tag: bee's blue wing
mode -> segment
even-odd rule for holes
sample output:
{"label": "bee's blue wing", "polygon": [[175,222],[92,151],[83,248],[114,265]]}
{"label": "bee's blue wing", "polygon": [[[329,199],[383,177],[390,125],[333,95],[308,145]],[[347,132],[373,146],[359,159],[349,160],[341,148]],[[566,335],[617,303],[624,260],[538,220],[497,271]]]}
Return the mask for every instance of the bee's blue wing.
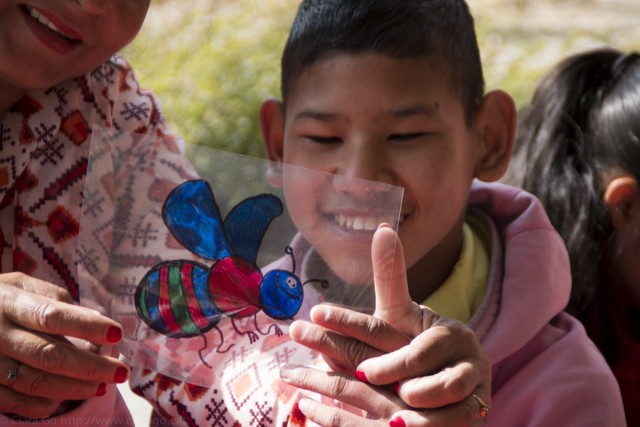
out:
{"label": "bee's blue wing", "polygon": [[165,223],[175,238],[188,250],[204,258],[215,260],[227,257],[232,255],[232,250],[223,228],[221,215],[213,193],[209,184],[203,180],[192,180],[184,183],[175,188],[166,199],[163,205],[162,215]]}
{"label": "bee's blue wing", "polygon": [[264,236],[271,222],[283,212],[283,208],[282,203],[279,198],[271,194],[261,194],[244,200],[234,207],[227,216],[224,223],[228,238],[237,256],[256,265],[257,254]]}

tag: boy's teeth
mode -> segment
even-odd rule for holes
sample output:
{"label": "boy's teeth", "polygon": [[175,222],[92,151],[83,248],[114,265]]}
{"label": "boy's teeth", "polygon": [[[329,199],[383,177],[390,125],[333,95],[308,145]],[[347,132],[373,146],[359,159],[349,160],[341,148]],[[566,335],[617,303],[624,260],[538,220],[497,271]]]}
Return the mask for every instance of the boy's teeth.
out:
{"label": "boy's teeth", "polygon": [[61,35],[70,40],[73,40],[73,38],[63,32],[58,28],[50,21],[43,15],[33,8],[29,8],[29,12],[32,17],[42,24],[46,26],[53,31]]}
{"label": "boy's teeth", "polygon": [[342,227],[349,228],[358,231],[364,230],[367,231],[373,231],[377,228],[380,223],[385,222],[389,222],[372,216],[349,216],[340,214],[335,217],[336,222]]}

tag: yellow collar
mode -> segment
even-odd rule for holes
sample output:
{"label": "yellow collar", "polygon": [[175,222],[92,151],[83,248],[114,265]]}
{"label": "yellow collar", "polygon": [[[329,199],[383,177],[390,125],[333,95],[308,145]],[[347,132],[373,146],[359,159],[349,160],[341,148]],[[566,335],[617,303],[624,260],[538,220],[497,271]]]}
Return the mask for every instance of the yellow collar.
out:
{"label": "yellow collar", "polygon": [[490,262],[491,244],[489,227],[484,220],[468,215],[463,227],[463,244],[459,260],[454,266],[450,275],[444,283],[430,296],[422,304],[442,315],[467,323],[481,303],[486,291]]}

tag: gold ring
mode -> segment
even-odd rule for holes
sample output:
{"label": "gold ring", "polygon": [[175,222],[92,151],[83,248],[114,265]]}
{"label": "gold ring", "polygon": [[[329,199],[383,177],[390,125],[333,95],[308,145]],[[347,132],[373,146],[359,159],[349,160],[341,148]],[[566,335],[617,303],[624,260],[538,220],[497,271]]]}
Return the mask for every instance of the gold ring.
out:
{"label": "gold ring", "polygon": [[489,413],[489,407],[478,395],[474,394],[470,395],[479,403],[480,407],[478,412],[477,419],[487,418]]}

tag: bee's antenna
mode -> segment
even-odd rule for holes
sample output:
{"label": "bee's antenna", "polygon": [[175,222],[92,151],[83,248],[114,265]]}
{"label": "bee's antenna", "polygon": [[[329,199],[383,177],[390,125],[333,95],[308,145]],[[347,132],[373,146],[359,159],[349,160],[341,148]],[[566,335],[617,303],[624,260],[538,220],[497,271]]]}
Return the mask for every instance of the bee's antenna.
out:
{"label": "bee's antenna", "polygon": [[324,279],[309,279],[303,283],[303,286],[307,284],[307,283],[314,282],[320,283],[321,287],[325,289],[328,289],[330,285],[328,280]]}
{"label": "bee's antenna", "polygon": [[295,274],[296,267],[296,263],[295,258],[293,253],[293,249],[291,246],[287,246],[285,249],[285,253],[291,256],[292,262],[292,269],[291,273],[294,274]]}

